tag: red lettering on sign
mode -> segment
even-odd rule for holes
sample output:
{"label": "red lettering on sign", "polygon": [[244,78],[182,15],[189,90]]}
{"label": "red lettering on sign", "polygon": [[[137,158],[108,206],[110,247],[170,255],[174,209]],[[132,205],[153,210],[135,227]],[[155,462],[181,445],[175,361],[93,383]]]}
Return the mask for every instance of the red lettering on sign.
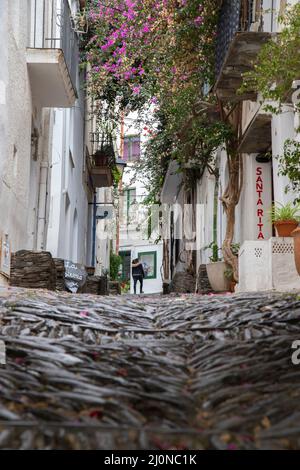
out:
{"label": "red lettering on sign", "polygon": [[[257,202],[257,206],[263,206],[262,196],[264,187],[263,182],[262,176],[263,174],[262,167],[257,167],[256,170],[256,184]],[[262,208],[258,208],[257,211],[258,222],[257,226],[259,231],[258,236],[258,240],[262,239],[264,240],[263,228],[264,224],[262,222],[262,218],[264,215],[264,211]]]}

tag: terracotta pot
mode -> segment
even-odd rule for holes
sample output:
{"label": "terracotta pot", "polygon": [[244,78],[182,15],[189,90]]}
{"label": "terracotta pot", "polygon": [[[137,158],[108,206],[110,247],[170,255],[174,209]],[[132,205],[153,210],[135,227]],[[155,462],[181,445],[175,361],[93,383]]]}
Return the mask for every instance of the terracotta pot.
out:
{"label": "terracotta pot", "polygon": [[298,227],[298,222],[297,222],[293,220],[288,220],[284,221],[279,221],[274,223],[274,225],[277,231],[278,237],[291,237],[292,232]]}
{"label": "terracotta pot", "polygon": [[298,228],[292,232],[292,236],[294,237],[294,252],[296,268],[298,272],[299,276],[300,274],[300,227]]}

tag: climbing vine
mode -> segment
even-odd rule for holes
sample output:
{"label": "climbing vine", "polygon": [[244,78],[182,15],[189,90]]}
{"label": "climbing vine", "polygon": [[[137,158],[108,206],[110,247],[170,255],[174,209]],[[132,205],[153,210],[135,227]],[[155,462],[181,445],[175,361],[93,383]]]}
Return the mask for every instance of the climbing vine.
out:
{"label": "climbing vine", "polygon": [[[261,93],[263,100],[268,102],[264,106],[265,109],[277,114],[281,112],[283,104],[292,101],[295,107],[295,111],[300,112],[299,103],[293,99],[293,82],[300,79],[300,4],[299,2],[293,6],[286,7],[284,14],[279,17],[279,23],[282,27],[281,32],[263,46],[252,71],[248,72],[244,75],[244,82],[241,90],[254,90]],[[284,149],[283,153],[279,158],[279,175],[287,176],[290,181],[285,190],[292,190],[299,194],[300,192],[300,144],[297,140],[287,139],[284,145]],[[298,128],[295,132],[299,132]]]}
{"label": "climbing vine", "polygon": [[83,44],[82,51],[83,64],[88,71],[87,80],[89,93],[95,98],[106,102],[109,109],[113,109],[116,121],[120,118],[120,113],[138,110],[141,122],[145,123],[144,131],[149,137],[138,171],[147,177],[149,192],[148,202],[153,202],[161,188],[169,161],[176,159],[184,176],[184,182],[187,187],[193,187],[196,178],[201,178],[205,169],[216,174],[217,170],[215,159],[216,150],[224,144],[228,152],[229,182],[222,199],[228,218],[228,231],[223,249],[225,260],[232,265],[237,278],[237,259],[231,251],[234,228],[234,212],[240,193],[241,158],[236,152],[236,142],[232,125],[221,118],[221,110],[213,94],[207,93],[215,78],[215,41],[221,0],[104,0],[88,0],[88,11],[90,34]]}
{"label": "climbing vine", "polygon": [[[145,159],[141,164],[150,180],[152,196],[161,184],[169,159],[177,159],[180,167],[186,175],[196,173],[201,176],[205,168],[214,171],[214,152],[232,131],[218,117],[218,108],[214,100],[203,92],[214,81],[215,61],[215,40],[219,9],[221,4],[221,0],[104,0],[89,0],[87,6],[90,33],[83,44],[82,53],[83,65],[87,67],[88,72],[87,81],[90,94],[95,98],[107,102],[109,108],[114,110],[115,120],[119,120],[119,113],[124,111],[138,110],[144,120],[149,139],[145,151]],[[151,109],[151,120],[147,118]]]}
{"label": "climbing vine", "polygon": [[275,36],[263,46],[260,52],[252,70],[244,74],[243,81],[242,92],[247,90],[261,92],[263,100],[275,102],[266,106],[271,112],[277,113],[281,111],[281,106],[290,98],[293,81],[300,79],[300,72],[299,68],[300,56],[300,2],[292,6],[286,7],[284,14],[279,17],[278,21],[282,28],[280,33]]}

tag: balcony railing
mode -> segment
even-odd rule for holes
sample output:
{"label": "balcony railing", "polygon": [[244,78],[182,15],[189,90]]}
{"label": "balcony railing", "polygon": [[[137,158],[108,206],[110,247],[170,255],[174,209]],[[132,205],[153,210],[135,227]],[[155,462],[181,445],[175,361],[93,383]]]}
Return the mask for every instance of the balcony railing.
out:
{"label": "balcony railing", "polygon": [[216,73],[218,78],[230,45],[233,38],[237,32],[242,32],[251,31],[254,24],[258,25],[257,31],[262,31],[263,27],[263,0],[224,0],[221,9],[218,27],[216,53]]}
{"label": "balcony railing", "polygon": [[112,170],[115,165],[116,161],[116,153],[115,153],[113,137],[110,135],[103,134],[102,132],[91,132],[90,135],[91,148],[93,153],[89,157],[89,166],[93,185],[95,188],[112,186],[113,182],[113,175]]}
{"label": "balcony railing", "polygon": [[35,49],[62,49],[64,57],[71,79],[74,89],[76,86],[76,78],[78,62],[79,48],[77,35],[72,28],[71,23],[71,11],[69,5],[68,0],[31,0],[31,20],[29,34],[28,47]]}
{"label": "balcony railing", "polygon": [[[113,138],[112,136],[103,135],[101,132],[90,132],[90,140],[93,152],[91,158],[95,160],[94,164],[96,164],[95,156],[98,156],[98,162],[99,162],[97,166],[112,166],[115,162],[115,152]],[[102,155],[102,158],[99,157]]]}
{"label": "balcony railing", "polygon": [[261,49],[266,42],[272,39],[274,34],[269,31],[265,31],[263,5],[262,0],[223,0],[220,14],[217,34],[216,57],[216,79],[214,90],[221,101],[236,102],[247,100],[256,101],[257,97],[257,93],[255,89],[249,89],[243,92],[240,91],[243,81],[243,75],[254,68],[253,66]]}

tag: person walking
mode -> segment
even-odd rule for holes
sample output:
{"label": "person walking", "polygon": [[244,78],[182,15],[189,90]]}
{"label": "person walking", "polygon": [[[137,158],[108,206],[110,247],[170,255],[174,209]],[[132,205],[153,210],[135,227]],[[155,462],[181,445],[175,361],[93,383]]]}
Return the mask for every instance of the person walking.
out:
{"label": "person walking", "polygon": [[137,258],[132,261],[132,275],[134,282],[134,294],[136,294],[136,289],[138,280],[140,283],[140,292],[141,294],[144,293],[143,290],[143,280],[145,276],[145,275],[142,263],[140,262],[138,258]]}

